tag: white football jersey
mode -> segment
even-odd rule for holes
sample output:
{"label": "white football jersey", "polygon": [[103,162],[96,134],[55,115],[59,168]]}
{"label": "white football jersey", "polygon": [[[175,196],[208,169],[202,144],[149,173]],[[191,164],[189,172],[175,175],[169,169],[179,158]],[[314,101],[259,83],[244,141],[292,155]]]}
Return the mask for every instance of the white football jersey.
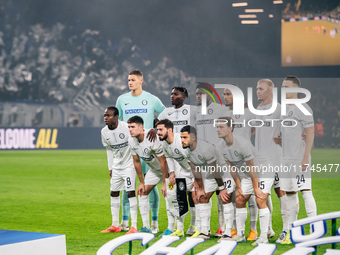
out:
{"label": "white football jersey", "polygon": [[193,178],[193,176],[189,162],[187,158],[188,153],[188,149],[185,149],[182,147],[180,134],[174,134],[174,139],[173,143],[169,144],[165,141],[163,141],[163,148],[165,157],[168,158],[174,159],[176,164],[179,168],[174,169],[175,171],[176,177],[181,178]]}
{"label": "white football jersey", "polygon": [[144,160],[147,165],[154,170],[159,171],[161,170],[161,166],[160,162],[157,157],[164,155],[163,149],[162,147],[162,143],[160,142],[158,136],[157,138],[154,142],[150,142],[146,137],[150,129],[145,129],[144,132],[144,138],[143,142],[139,143],[136,137],[130,137],[128,141],[132,152],[132,155],[137,155]]}
{"label": "white football jersey", "polygon": [[[281,126],[282,142],[282,151],[283,159],[294,160],[302,160],[305,149],[305,142],[301,136],[304,132],[304,128],[314,127],[314,122],[313,115],[306,115],[300,111],[300,109],[295,105],[287,105],[286,111],[287,115],[280,117],[283,121]],[[306,104],[302,104],[306,109],[313,114],[312,109]],[[298,124],[295,126],[296,122]]]}
{"label": "white football jersey", "polygon": [[133,167],[133,162],[131,152],[128,143],[128,139],[130,138],[130,134],[129,129],[127,123],[122,121],[118,121],[118,125],[116,129],[110,130],[106,125],[101,131],[101,135],[102,143],[108,152],[108,168],[111,170],[122,170],[126,168],[130,168]]}
{"label": "white football jersey", "polygon": [[183,106],[179,108],[169,107],[165,109],[159,114],[158,119],[160,120],[164,119],[168,119],[172,121],[173,122],[174,128],[173,132],[176,133],[180,133],[181,128],[187,125],[195,126],[196,118],[195,112],[196,113],[197,106],[193,106],[185,104]]}
{"label": "white football jersey", "polygon": [[222,178],[223,177],[231,177],[230,176],[227,170],[227,166],[225,161],[222,156],[218,150],[214,145],[203,140],[198,139],[196,148],[192,151],[189,150],[188,157],[189,160],[196,166],[201,167],[201,168],[205,174],[202,174],[203,178],[207,178],[214,179],[213,175],[208,170],[207,166],[213,162],[216,161],[216,167],[218,167],[219,172]]}
{"label": "white football jersey", "polygon": [[219,119],[217,118],[226,116],[227,107],[223,105],[219,105],[214,103],[211,103],[207,108],[207,113],[206,115],[202,115],[202,109],[201,107],[197,107],[196,114],[196,120],[197,138],[203,140],[204,140],[215,145],[216,146],[219,141],[219,140],[216,127],[213,126],[214,122],[214,119]]}
{"label": "white football jersey", "polygon": [[234,121],[233,124],[234,124],[234,128],[233,132],[234,134],[245,138],[250,140],[251,138],[251,126],[248,125],[248,121],[254,119],[256,119],[256,117],[253,113],[252,114],[248,108],[245,108],[244,111],[244,115],[237,114],[233,114],[233,110],[232,110],[228,107],[227,106],[226,116],[232,117]]}
{"label": "white football jersey", "polygon": [[[221,153],[224,159],[228,161],[231,165],[237,167],[239,171],[240,178],[250,178],[249,171],[250,169],[247,168],[246,161],[253,159],[254,161],[254,165],[258,167],[265,166],[269,166],[268,159],[261,153],[252,145],[250,140],[240,136],[234,135],[233,145],[227,146],[226,142],[221,138],[218,145],[218,149]],[[274,173],[267,174],[264,177],[261,172],[258,172],[258,178],[265,177],[272,177]]]}
{"label": "white football jersey", "polygon": [[[255,119],[262,120],[264,124],[260,127],[256,127],[255,144],[255,148],[262,153],[269,159],[271,163],[280,162],[280,158],[282,153],[282,149],[280,145],[275,143],[273,138],[280,134],[281,120],[280,122],[281,116],[281,106],[278,102],[276,110],[272,114],[268,115],[257,115]],[[272,103],[265,105],[256,107],[259,110],[266,110],[271,109]],[[260,125],[263,123],[259,121],[253,125]],[[271,119],[276,120],[280,121],[271,121]]]}

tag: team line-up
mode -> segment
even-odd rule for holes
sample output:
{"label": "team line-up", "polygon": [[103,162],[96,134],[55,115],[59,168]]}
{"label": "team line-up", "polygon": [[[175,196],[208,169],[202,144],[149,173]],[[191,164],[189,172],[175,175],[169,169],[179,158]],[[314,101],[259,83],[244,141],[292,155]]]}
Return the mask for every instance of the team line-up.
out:
{"label": "team line-up", "polygon": [[[138,232],[137,223],[138,206],[143,225],[138,231],[156,234],[160,231],[158,226],[159,214],[159,195],[156,185],[161,184],[161,192],[165,198],[167,213],[167,228],[162,230],[162,235],[181,236],[187,234],[194,238],[211,239],[210,220],[212,207],[218,207],[218,230],[213,236],[225,240],[232,240],[239,242],[254,241],[252,245],[267,243],[269,238],[275,237],[271,218],[273,207],[270,194],[273,188],[279,199],[283,225],[281,233],[275,243],[291,244],[290,231],[292,221],[298,220],[299,202],[297,192],[301,191],[308,218],[318,214],[312,190],[310,170],[311,160],[310,154],[314,139],[314,123],[313,114],[306,115],[294,104],[286,104],[286,114],[282,115],[280,106],[270,116],[260,115],[256,116],[248,110],[247,104],[244,104],[244,114],[233,115],[233,95],[229,89],[224,89],[223,94],[225,105],[219,105],[209,101],[209,86],[205,83],[198,83],[196,89],[196,105],[184,104],[189,92],[183,87],[172,87],[170,99],[172,107],[166,108],[158,98],[142,89],[143,75],[140,70],[132,70],[128,77],[129,92],[119,96],[115,105],[106,108],[104,114],[105,127],[101,131],[102,143],[106,149],[110,179],[112,223],[103,233],[127,231],[127,235]],[[256,85],[256,92],[259,103],[257,110],[271,109],[274,83],[268,79],[260,79]],[[282,122],[294,120],[294,125],[281,125],[278,121],[271,124],[253,127],[245,125],[233,125],[232,121],[245,122],[254,119],[264,122],[268,119],[278,119]],[[282,88],[301,88],[300,80],[294,76],[288,76],[283,79]],[[250,231],[246,238],[245,227],[247,216],[247,203],[249,209]],[[185,233],[184,227],[184,218],[190,210],[190,225]],[[298,99],[298,92],[287,92],[286,99]],[[212,205],[211,197],[215,192],[217,196],[217,205]],[[207,114],[202,114],[202,97],[206,100],[205,105]],[[122,203],[122,221],[119,223],[119,212]],[[257,225],[259,215],[260,234],[258,236]],[[222,120],[213,127],[212,123],[217,119]],[[255,145],[250,141],[253,134],[255,138]],[[311,114],[310,106],[303,105]],[[140,183],[136,189],[136,177]],[[123,191],[121,203],[119,191]],[[289,175],[281,175],[286,171]]]}

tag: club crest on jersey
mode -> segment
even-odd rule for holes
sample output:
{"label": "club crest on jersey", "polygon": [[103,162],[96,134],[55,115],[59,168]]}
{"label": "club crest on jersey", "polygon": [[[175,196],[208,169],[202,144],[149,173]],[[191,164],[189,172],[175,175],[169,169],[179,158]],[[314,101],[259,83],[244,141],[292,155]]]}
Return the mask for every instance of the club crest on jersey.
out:
{"label": "club crest on jersey", "polygon": [[182,181],[178,183],[179,190],[182,191],[186,188],[185,187],[184,181],[183,183]]}
{"label": "club crest on jersey", "polygon": [[188,114],[188,110],[186,109],[185,108],[182,112],[183,116],[184,115]]}
{"label": "club crest on jersey", "polygon": [[180,153],[178,148],[175,148],[174,151],[177,155],[178,154]]}
{"label": "club crest on jersey", "polygon": [[119,136],[119,138],[124,139],[125,137],[126,136],[122,133],[120,133]]}
{"label": "club crest on jersey", "polygon": [[209,115],[213,114],[213,109],[209,109],[208,112]]}
{"label": "club crest on jersey", "polygon": [[234,116],[236,117],[234,118],[239,119],[240,117],[240,115],[238,114]]}
{"label": "club crest on jersey", "polygon": [[145,148],[144,151],[145,154],[148,154],[149,153],[149,149],[147,148]]}
{"label": "club crest on jersey", "polygon": [[143,105],[147,105],[148,103],[148,101],[147,100],[143,100],[142,103]]}
{"label": "club crest on jersey", "polygon": [[288,115],[289,117],[293,115],[293,111],[289,111]]}
{"label": "club crest on jersey", "polygon": [[200,155],[198,155],[199,160],[203,161],[203,157]]}
{"label": "club crest on jersey", "polygon": [[234,151],[234,154],[236,157],[240,155],[239,154],[237,151]]}

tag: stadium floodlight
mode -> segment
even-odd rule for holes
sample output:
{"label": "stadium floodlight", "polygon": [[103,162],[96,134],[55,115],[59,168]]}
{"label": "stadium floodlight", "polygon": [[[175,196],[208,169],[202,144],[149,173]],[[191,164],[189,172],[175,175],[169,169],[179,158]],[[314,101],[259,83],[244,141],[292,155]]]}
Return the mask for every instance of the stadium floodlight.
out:
{"label": "stadium floodlight", "polygon": [[265,11],[262,9],[245,9],[245,12],[248,13],[261,13]]}
{"label": "stadium floodlight", "polygon": [[244,15],[241,14],[237,16],[242,19],[245,18],[257,18],[257,15],[253,14],[242,14]]}
{"label": "stadium floodlight", "polygon": [[243,2],[239,3],[234,3],[233,2],[232,7],[239,7],[248,6],[248,3],[246,2]]}
{"label": "stadium floodlight", "polygon": [[281,0],[274,0],[273,3],[274,4],[283,4],[283,1]]}
{"label": "stadium floodlight", "polygon": [[259,24],[259,21],[257,20],[243,20],[242,19],[241,24]]}

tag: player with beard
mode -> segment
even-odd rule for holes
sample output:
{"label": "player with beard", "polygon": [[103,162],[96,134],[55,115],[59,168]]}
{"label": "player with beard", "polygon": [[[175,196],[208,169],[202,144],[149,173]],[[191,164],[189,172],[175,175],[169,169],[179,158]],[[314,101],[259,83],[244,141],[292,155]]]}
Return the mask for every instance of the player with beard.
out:
{"label": "player with beard", "polygon": [[[191,195],[194,180],[193,176],[189,162],[187,158],[188,150],[182,148],[180,133],[173,133],[174,126],[172,122],[168,119],[162,119],[156,124],[157,132],[159,140],[163,141],[163,146],[164,154],[166,158],[169,168],[170,174],[169,179],[171,183],[176,183],[175,181],[171,181],[172,178],[184,178],[185,180],[187,193],[189,190]],[[169,209],[169,205],[174,204],[177,200],[176,196],[172,197],[169,194],[166,198],[168,202],[167,208],[168,216],[168,229],[162,235],[180,236],[184,236],[183,227],[184,229],[184,219],[185,213],[182,217],[178,214],[178,210],[173,213],[173,211]],[[176,220],[177,226],[175,231],[174,224]],[[187,203],[187,201],[178,201],[183,203]],[[177,198],[181,198],[178,195]]]}
{"label": "player with beard", "polygon": [[[158,117],[159,120],[165,119],[169,119],[173,124],[174,128],[173,129],[173,133],[180,133],[181,128],[187,125],[195,125],[196,120],[196,116],[195,114],[197,110],[197,106],[188,105],[184,103],[188,95],[187,89],[183,87],[173,87],[172,90],[170,100],[173,107],[169,107],[163,110],[163,111]],[[189,190],[188,197],[190,207],[191,223],[186,233],[191,236],[195,233],[196,229],[195,224],[196,219],[195,204],[192,198],[191,190]]]}

